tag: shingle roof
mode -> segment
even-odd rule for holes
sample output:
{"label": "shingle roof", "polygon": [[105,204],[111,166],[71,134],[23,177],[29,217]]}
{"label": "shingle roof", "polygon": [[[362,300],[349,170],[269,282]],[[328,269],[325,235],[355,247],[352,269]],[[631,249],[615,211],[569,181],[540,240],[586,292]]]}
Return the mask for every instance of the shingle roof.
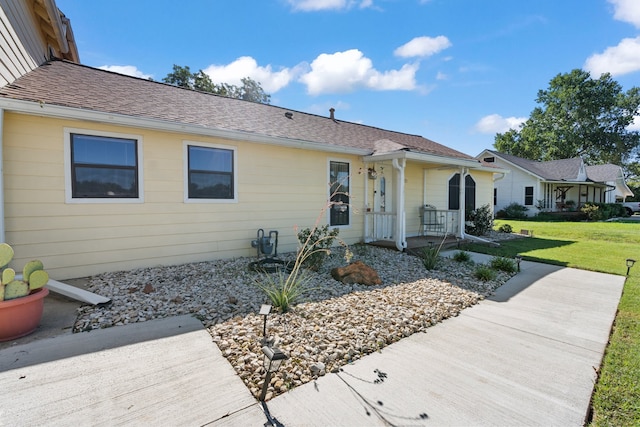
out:
{"label": "shingle roof", "polygon": [[509,162],[540,177],[545,180],[554,181],[573,181],[577,180],[580,167],[582,163],[582,159],[578,158],[555,160],[543,162],[533,161],[512,155],[491,150],[486,150],[493,154],[500,157]]}
{"label": "shingle roof", "polygon": [[586,172],[589,179],[595,182],[612,182],[622,177],[621,174],[621,170],[620,166],[612,164],[606,164],[600,165],[586,166]]}
{"label": "shingle roof", "polygon": [[[0,97],[55,105],[198,126],[208,128],[249,132],[256,134],[367,150],[372,153],[382,150],[407,150],[434,155],[473,160],[473,157],[417,135],[411,135],[343,121],[269,105],[250,102],[185,89],[162,83],[127,76],[66,61],[55,60],[46,63],[12,83],[0,89]],[[292,119],[285,116],[286,112],[293,112]]]}

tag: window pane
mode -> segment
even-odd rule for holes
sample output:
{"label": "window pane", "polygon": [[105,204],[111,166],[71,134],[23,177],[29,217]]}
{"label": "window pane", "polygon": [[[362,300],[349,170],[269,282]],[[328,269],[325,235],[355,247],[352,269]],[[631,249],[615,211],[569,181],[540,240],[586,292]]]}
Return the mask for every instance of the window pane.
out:
{"label": "window pane", "polygon": [[460,208],[459,204],[460,192],[460,174],[455,174],[449,181],[449,197],[448,210],[457,210]]}
{"label": "window pane", "polygon": [[137,163],[136,154],[136,140],[125,139],[86,135],[72,134],[72,159],[73,163],[102,165],[125,166],[135,167]]}
{"label": "window pane", "polygon": [[189,146],[189,164],[190,170],[221,172],[231,173],[233,170],[233,151],[230,150],[202,147]]}
{"label": "window pane", "polygon": [[133,198],[137,197],[137,182],[135,169],[77,167],[74,169],[75,175],[73,197],[116,198]]}
{"label": "window pane", "polygon": [[349,204],[350,202],[348,193],[350,184],[349,171],[349,163],[343,162],[332,162],[330,164],[330,180],[331,202],[333,202],[330,211],[330,226],[349,225]]}
{"label": "window pane", "polygon": [[232,180],[232,175],[227,174],[201,173],[192,172],[190,175],[189,188],[189,198],[204,198],[227,199],[234,199]]}

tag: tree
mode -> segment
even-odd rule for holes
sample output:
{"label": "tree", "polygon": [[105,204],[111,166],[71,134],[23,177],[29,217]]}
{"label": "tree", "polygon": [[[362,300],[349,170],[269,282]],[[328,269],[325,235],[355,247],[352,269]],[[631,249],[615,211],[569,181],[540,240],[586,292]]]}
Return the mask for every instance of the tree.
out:
{"label": "tree", "polygon": [[265,93],[259,82],[247,77],[241,79],[242,85],[240,87],[225,83],[215,84],[207,74],[203,70],[199,70],[196,74],[191,72],[189,66],[180,66],[173,64],[173,72],[168,74],[163,80],[163,82],[177,86],[199,91],[213,93],[218,95],[266,104],[270,104],[270,95]]}
{"label": "tree", "polygon": [[559,74],[550,81],[549,89],[538,91],[536,102],[542,105],[535,108],[526,122],[517,130],[512,129],[495,137],[494,147],[499,151],[532,160],[543,161],[576,157],[580,156],[589,164],[600,164],[611,163],[619,165],[628,172],[627,166],[637,159],[640,152],[640,132],[627,129],[640,110],[640,88],[634,87],[625,93],[617,82],[607,72],[598,79],[592,79],[589,73],[578,68],[569,73]]}

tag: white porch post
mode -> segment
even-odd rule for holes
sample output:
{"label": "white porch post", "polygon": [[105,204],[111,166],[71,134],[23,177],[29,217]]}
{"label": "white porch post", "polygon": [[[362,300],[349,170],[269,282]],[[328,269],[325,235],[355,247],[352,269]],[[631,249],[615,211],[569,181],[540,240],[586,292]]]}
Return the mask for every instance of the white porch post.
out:
{"label": "white porch post", "polygon": [[4,195],[4,178],[3,155],[3,137],[4,115],[4,110],[0,108],[0,242],[6,242],[5,223]]}
{"label": "white porch post", "polygon": [[364,163],[364,193],[365,191],[364,198],[364,211],[365,209],[364,220],[363,241],[366,242],[370,241],[369,231],[370,213],[367,208],[370,206],[369,203],[368,174],[367,173],[368,167],[368,163]]}
{"label": "white porch post", "polygon": [[396,246],[399,251],[403,251],[407,248],[406,235],[405,212],[405,192],[404,188],[406,159],[400,159],[394,158],[392,161],[393,166],[397,173],[396,176],[396,215],[395,234],[394,232]]}

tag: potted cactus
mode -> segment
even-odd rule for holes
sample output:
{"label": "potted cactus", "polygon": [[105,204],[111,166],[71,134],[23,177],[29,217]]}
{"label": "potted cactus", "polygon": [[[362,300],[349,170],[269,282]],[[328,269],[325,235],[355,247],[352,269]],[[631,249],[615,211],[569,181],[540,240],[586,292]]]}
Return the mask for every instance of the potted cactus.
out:
{"label": "potted cactus", "polygon": [[35,330],[39,324],[42,316],[44,299],[49,293],[48,289],[44,288],[49,279],[47,272],[43,270],[43,263],[38,260],[30,261],[24,266],[22,276],[17,275],[14,269],[7,267],[14,255],[13,249],[7,243],[0,243],[0,268],[1,272],[0,283],[0,342],[10,340],[27,335]]}

